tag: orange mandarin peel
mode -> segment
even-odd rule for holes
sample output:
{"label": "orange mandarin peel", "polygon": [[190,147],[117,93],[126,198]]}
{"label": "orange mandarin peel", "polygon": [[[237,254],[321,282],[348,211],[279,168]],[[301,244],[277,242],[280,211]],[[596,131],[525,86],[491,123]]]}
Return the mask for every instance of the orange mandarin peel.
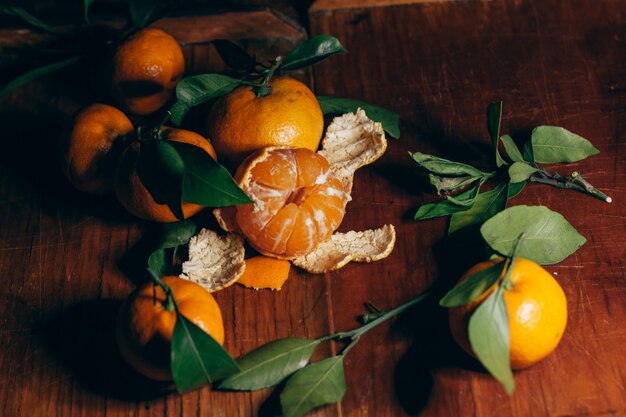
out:
{"label": "orange mandarin peel", "polygon": [[237,283],[249,288],[257,289],[265,289],[280,290],[287,279],[289,275],[291,264],[288,260],[284,260],[280,259],[263,256],[256,256],[246,260],[246,264],[245,271],[238,280]]}

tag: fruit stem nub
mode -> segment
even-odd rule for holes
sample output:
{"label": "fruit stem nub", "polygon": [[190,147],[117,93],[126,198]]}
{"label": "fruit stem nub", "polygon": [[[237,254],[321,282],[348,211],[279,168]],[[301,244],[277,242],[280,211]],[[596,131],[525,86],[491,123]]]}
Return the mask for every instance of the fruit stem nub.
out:
{"label": "fruit stem nub", "polygon": [[257,97],[264,97],[270,94],[272,89],[268,84],[275,71],[279,68],[282,63],[282,58],[283,57],[279,56],[274,59],[271,66],[265,76],[260,86],[256,87],[256,93]]}
{"label": "fruit stem nub", "polygon": [[[146,268],[153,282],[153,285],[161,287],[165,294],[166,298],[163,304],[164,308],[168,311],[172,311],[176,310],[178,313],[178,306],[174,298],[173,293],[170,287],[161,280],[157,275],[151,268]],[[156,290],[153,294],[154,302],[156,302]]]}

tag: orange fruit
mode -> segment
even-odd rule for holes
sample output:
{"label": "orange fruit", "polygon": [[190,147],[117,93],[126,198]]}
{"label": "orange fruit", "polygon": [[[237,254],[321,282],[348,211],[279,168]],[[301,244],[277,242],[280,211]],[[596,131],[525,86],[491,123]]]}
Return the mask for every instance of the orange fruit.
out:
{"label": "orange fruit", "polygon": [[267,288],[275,290],[280,290],[282,286],[288,277],[291,265],[289,261],[281,259],[277,259],[264,256],[256,256],[245,260],[245,270],[237,282],[246,287],[256,289]]}
{"label": "orange fruit", "polygon": [[328,239],[341,223],[349,197],[341,182],[334,174],[325,158],[308,149],[289,147],[268,147],[256,152],[248,157],[238,169],[235,178],[242,190],[248,194],[254,203],[230,208],[231,214],[225,214],[236,222],[236,227],[247,239],[250,244],[261,253],[273,257],[289,259],[309,252],[320,243]]}
{"label": "orange fruit", "polygon": [[[518,369],[528,367],[548,356],[556,347],[560,341],[567,323],[567,304],[565,294],[556,280],[541,266],[527,259],[516,257],[511,274],[511,288],[503,290],[509,321],[511,368]],[[462,306],[449,309],[449,323],[453,337],[462,348],[474,357],[468,337],[468,325],[471,314],[490,293],[495,289],[495,285],[478,299]],[[460,281],[475,273],[503,260],[499,259],[482,262],[469,269],[463,276]]]}
{"label": "orange fruit", "polygon": [[124,137],[131,134],[134,130],[132,123],[122,112],[114,107],[104,104],[92,104],[81,111],[76,115],[70,133],[61,137],[60,150],[62,169],[65,175],[76,188],[82,191],[97,194],[104,194],[113,190],[113,175]]}
{"label": "orange fruit", "polygon": [[138,115],[148,115],[160,109],[170,100],[178,82],[182,79],[185,67],[183,54],[181,48],[176,39],[161,29],[147,28],[141,30],[126,38],[122,44],[118,46],[114,54],[112,79],[113,91],[123,108],[129,112]]}
{"label": "orange fruit", "polygon": [[[137,217],[156,222],[173,222],[178,220],[166,204],[157,204],[137,175],[137,165],[141,156],[140,152],[141,142],[132,142],[125,150],[120,157],[115,174],[115,192],[120,203],[131,213]],[[215,151],[207,139],[191,131],[162,127],[161,132],[162,136],[168,141],[181,142],[191,144],[201,148],[214,159],[216,159]],[[185,218],[192,217],[205,207],[199,205],[183,202],[181,207]]]}
{"label": "orange fruit", "polygon": [[279,77],[268,81],[272,91],[266,96],[258,98],[251,86],[239,87],[221,98],[213,105],[208,118],[208,135],[211,139],[220,158],[231,166],[236,166],[248,155],[254,151],[267,146],[294,146],[317,151],[323,132],[323,116],[315,95],[306,85],[294,79],[286,77]]}
{"label": "orange fruit", "polygon": [[[176,319],[176,311],[166,309],[166,297],[162,288],[151,283],[147,283],[135,290],[123,303],[118,314],[116,325],[116,335],[118,347],[123,358],[136,370],[149,378],[160,381],[171,381],[170,360],[170,347]],[[221,345],[224,341],[224,327],[220,309],[212,295],[198,284],[173,276],[161,278],[171,289],[180,311],[184,316],[210,335]]]}

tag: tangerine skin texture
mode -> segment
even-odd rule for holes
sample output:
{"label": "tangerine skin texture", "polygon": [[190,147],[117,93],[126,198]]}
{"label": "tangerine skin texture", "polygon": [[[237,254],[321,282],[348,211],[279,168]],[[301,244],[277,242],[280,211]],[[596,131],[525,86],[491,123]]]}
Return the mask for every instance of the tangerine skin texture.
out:
{"label": "tangerine skin texture", "polygon": [[118,157],[121,151],[121,144],[123,137],[132,133],[134,129],[130,120],[118,109],[109,105],[97,103],[85,108],[76,115],[69,135],[62,135],[59,148],[63,173],[77,190],[94,194],[105,194],[113,190],[113,175]]}
{"label": "tangerine skin texture", "polygon": [[313,151],[317,150],[322,136],[324,122],[322,112],[315,96],[307,86],[294,79],[286,77],[270,79],[271,93],[264,97],[257,97],[251,86],[239,87],[217,101],[212,108],[208,118],[207,131],[221,160],[231,167],[236,167],[252,152],[267,146],[293,146],[309,149]]}
{"label": "tangerine skin texture", "polygon": [[[177,313],[165,309],[164,303],[166,299],[164,290],[148,282],[133,292],[121,306],[116,322],[117,342],[122,357],[136,370],[152,380],[167,381],[172,379],[170,368],[170,347]],[[224,327],[220,309],[212,295],[198,284],[173,276],[161,278],[172,290],[180,311],[184,316],[210,335],[222,346],[224,340]],[[153,301],[156,288],[156,303]]]}
{"label": "tangerine skin texture", "polygon": [[320,243],[328,239],[341,223],[349,197],[341,182],[335,175],[326,159],[309,149],[289,147],[270,147],[258,151],[249,157],[239,168],[235,178],[242,189],[250,196],[254,203],[236,207],[236,223],[240,231],[255,249],[268,256],[287,259],[309,252]]}
{"label": "tangerine skin texture", "polygon": [[[115,174],[115,188],[117,199],[131,214],[145,220],[164,223],[179,221],[167,205],[156,203],[140,179],[137,172],[137,166],[140,156],[140,142],[132,142],[125,150],[120,157]],[[216,154],[210,142],[200,135],[190,131],[163,127],[160,133],[169,141],[188,143],[201,148],[216,161]],[[205,207],[187,202],[182,202],[182,209],[185,220],[201,211]]]}
{"label": "tangerine skin texture", "polygon": [[114,94],[124,109],[136,115],[148,115],[160,109],[170,100],[178,83],[183,77],[185,69],[184,57],[181,49],[176,39],[161,29],[146,28],[130,36],[116,49],[113,59],[113,69],[112,82]]}
{"label": "tangerine skin texture", "polygon": [[[512,289],[503,291],[509,320],[511,368],[518,369],[529,367],[549,355],[558,345],[566,328],[567,318],[567,303],[565,295],[560,285],[543,267],[527,259],[516,258],[511,277]],[[482,301],[495,289],[495,285],[475,301],[462,306],[449,309],[449,322],[453,337],[462,348],[474,357],[468,337],[468,327],[470,316]],[[503,260],[488,260],[478,264],[465,273],[459,282],[473,274]]]}

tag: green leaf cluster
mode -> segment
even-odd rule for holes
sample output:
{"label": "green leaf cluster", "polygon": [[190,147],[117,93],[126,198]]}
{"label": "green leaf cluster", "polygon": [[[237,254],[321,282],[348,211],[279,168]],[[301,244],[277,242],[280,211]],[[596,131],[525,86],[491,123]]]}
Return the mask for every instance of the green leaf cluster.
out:
{"label": "green leaf cluster", "polygon": [[[597,149],[587,140],[563,128],[554,126],[540,126],[534,129],[530,138],[521,150],[510,135],[500,135],[502,110],[502,101],[487,105],[487,129],[493,146],[495,171],[485,172],[470,165],[416,152],[409,154],[419,167],[428,172],[430,182],[435,188],[438,194],[444,196],[443,200],[425,204],[419,207],[414,216],[417,221],[442,216],[451,215],[448,231],[449,234],[471,225],[479,225],[506,208],[508,201],[520,193],[528,182],[544,183],[555,187],[574,189],[604,200],[610,202],[610,198],[594,188],[577,173],[569,177],[565,177],[557,173],[552,173],[537,165],[539,163],[567,163],[581,160],[598,153]],[[481,192],[481,188],[487,180],[494,180],[495,184],[490,190]],[[508,158],[506,158],[498,150],[501,142]]]}
{"label": "green leaf cluster", "polygon": [[468,331],[469,340],[473,351],[486,369],[500,382],[509,394],[513,393],[514,385],[513,375],[510,366],[510,350],[509,323],[504,294],[510,287],[510,274],[517,258],[525,258],[542,265],[558,263],[573,253],[587,241],[559,214],[543,206],[522,206],[508,208],[493,216],[481,226],[480,232],[484,240],[495,254],[505,257],[505,261],[494,264],[469,276],[446,294],[440,301],[440,305],[447,307],[458,307],[476,300],[485,295],[488,291],[492,291],[473,313],[469,320]]}
{"label": "green leaf cluster", "polygon": [[[229,93],[236,88],[242,86],[249,86],[259,94],[267,94],[267,82],[274,72],[298,70],[315,64],[335,54],[346,52],[346,50],[336,38],[329,35],[318,35],[298,45],[282,59],[277,59],[271,67],[257,62],[256,57],[249,54],[235,43],[227,40],[216,40],[212,42],[220,56],[227,65],[234,70],[238,77],[234,77],[221,74],[205,74],[188,77],[182,80],[178,85],[176,91],[177,100],[171,110],[171,116],[172,122],[178,125],[182,123],[185,116],[191,108],[216,99]],[[394,138],[399,138],[399,115],[390,110],[354,99],[318,96],[318,101],[322,110],[323,114],[341,114],[347,112],[354,112],[359,108],[363,108],[372,120],[380,122],[387,133]]]}
{"label": "green leaf cluster", "polygon": [[161,138],[141,141],[137,169],[138,176],[156,202],[160,204],[167,204],[174,215],[180,220],[184,219],[181,205],[184,201],[210,207],[221,207],[233,205],[247,204],[251,202],[248,196],[240,189],[226,169],[219,164],[201,148],[187,143],[165,140],[168,138]]}

